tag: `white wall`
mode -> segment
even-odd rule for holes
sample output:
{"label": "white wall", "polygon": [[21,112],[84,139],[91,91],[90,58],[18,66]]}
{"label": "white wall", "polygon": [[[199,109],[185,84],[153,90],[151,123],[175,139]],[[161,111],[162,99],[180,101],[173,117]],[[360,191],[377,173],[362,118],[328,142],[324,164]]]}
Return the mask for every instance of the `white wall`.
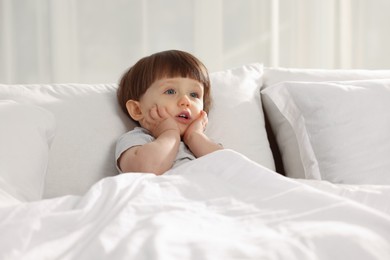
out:
{"label": "white wall", "polygon": [[390,21],[390,1],[382,0],[33,0],[0,0],[0,83],[58,83],[62,82],[105,83],[117,82],[123,71],[143,56],[166,49],[181,49],[195,54],[213,71],[253,62],[262,62],[266,66],[300,67],[309,68],[341,68],[390,69],[390,34],[386,31]]}

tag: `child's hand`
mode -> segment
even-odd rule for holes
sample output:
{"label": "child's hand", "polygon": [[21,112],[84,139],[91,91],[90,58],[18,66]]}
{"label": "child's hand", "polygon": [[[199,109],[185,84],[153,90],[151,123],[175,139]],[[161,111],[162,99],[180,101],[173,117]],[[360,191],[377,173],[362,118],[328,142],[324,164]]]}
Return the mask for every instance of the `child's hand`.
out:
{"label": "child's hand", "polygon": [[159,107],[157,105],[153,106],[149,112],[149,115],[145,117],[143,122],[143,126],[150,131],[155,138],[157,138],[163,133],[167,131],[171,130],[175,131],[179,136],[180,134],[180,130],[178,125],[172,116],[170,116],[164,107]]}
{"label": "child's hand", "polygon": [[195,133],[203,133],[207,125],[208,121],[207,113],[205,111],[201,111],[198,118],[193,121],[189,126],[183,136],[183,139],[186,144],[186,140],[188,140],[191,135]]}

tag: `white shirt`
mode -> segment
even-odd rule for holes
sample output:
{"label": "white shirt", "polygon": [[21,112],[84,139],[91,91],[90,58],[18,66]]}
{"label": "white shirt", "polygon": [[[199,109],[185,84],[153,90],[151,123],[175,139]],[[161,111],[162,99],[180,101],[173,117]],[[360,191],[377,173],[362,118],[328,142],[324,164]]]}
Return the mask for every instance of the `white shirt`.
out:
{"label": "white shirt", "polygon": [[[119,172],[122,173],[118,165],[118,160],[123,153],[127,150],[135,146],[139,146],[154,141],[155,139],[148,130],[141,127],[135,127],[134,129],[124,134],[117,140],[116,147],[115,156],[116,162],[116,166]],[[172,168],[176,167],[188,161],[196,159],[196,158],[185,144],[185,143],[181,141],[179,146],[179,150],[174,161],[174,164]]]}

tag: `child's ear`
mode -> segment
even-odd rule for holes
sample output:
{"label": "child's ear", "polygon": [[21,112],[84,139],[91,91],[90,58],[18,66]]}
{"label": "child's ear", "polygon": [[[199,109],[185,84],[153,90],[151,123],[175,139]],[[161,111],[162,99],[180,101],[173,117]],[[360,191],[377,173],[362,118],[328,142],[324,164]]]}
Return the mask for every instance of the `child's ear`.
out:
{"label": "child's ear", "polygon": [[126,103],[126,107],[129,114],[135,121],[138,121],[142,119],[143,117],[142,110],[141,112],[140,104],[138,101],[132,100],[128,100]]}

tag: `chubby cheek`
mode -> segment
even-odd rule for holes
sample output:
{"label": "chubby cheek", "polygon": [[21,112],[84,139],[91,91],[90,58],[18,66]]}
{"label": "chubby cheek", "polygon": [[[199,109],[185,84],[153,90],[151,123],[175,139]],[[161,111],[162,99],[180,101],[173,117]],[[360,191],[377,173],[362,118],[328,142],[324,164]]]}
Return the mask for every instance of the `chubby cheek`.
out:
{"label": "chubby cheek", "polygon": [[160,109],[164,108],[168,113],[169,115],[173,116],[175,111],[173,107],[175,106],[169,103],[170,102],[166,102],[163,100],[157,100],[157,102],[153,105],[158,105],[156,106]]}
{"label": "chubby cheek", "polygon": [[157,98],[153,105],[162,106],[166,106],[167,104],[167,102],[163,99],[165,98]]}
{"label": "chubby cheek", "polygon": [[203,110],[203,102],[194,102],[192,106],[192,109],[193,113],[198,114]]}

